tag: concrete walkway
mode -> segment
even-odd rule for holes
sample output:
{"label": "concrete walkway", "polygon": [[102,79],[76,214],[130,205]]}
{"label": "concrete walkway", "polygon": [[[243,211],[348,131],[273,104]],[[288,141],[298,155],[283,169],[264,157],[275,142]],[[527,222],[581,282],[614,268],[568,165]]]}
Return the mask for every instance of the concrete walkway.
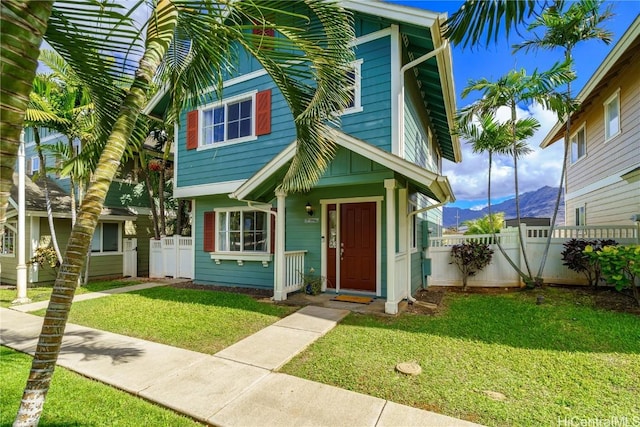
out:
{"label": "concrete walkway", "polygon": [[[222,426],[471,426],[476,424],[398,404],[370,396],[275,372],[279,368],[317,339],[332,329],[349,311],[308,306],[214,355],[209,355],[71,324],[67,325],[58,365],[124,390],[207,423]],[[34,353],[43,318],[13,310],[1,308],[0,313],[0,344],[30,354]]]}

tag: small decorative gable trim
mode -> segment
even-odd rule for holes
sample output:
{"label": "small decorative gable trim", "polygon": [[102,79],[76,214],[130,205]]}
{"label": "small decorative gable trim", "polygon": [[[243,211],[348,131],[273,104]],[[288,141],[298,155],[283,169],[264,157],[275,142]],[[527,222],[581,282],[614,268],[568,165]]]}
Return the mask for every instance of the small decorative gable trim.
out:
{"label": "small decorative gable trim", "polygon": [[256,93],[256,119],[255,132],[256,136],[268,134],[271,132],[271,89],[270,89]]}
{"label": "small decorative gable trim", "polygon": [[215,216],[216,214],[213,210],[208,212],[204,212],[204,244],[203,250],[206,252],[215,252]]}
{"label": "small decorative gable trim", "polygon": [[198,148],[198,122],[199,110],[194,110],[187,113],[187,131],[186,146],[187,150],[196,149]]}

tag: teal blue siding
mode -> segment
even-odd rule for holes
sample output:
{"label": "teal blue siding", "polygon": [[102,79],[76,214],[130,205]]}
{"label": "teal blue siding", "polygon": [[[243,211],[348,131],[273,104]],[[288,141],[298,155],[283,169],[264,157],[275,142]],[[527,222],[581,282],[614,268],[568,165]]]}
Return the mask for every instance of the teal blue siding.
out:
{"label": "teal blue siding", "polygon": [[405,96],[404,123],[404,155],[405,159],[432,172],[439,173],[438,158],[434,146],[433,141],[430,142],[427,127],[428,125],[424,116],[424,107],[416,104],[412,96]]}
{"label": "teal blue siding", "polygon": [[202,284],[236,286],[246,286],[267,289],[273,289],[273,262],[269,263],[268,267],[263,267],[262,262],[246,261],[241,266],[234,260],[221,260],[219,265],[211,258],[210,253],[203,250],[204,244],[203,226],[204,212],[211,211],[219,207],[247,206],[246,204],[230,199],[226,195],[196,198],[194,238],[195,250],[195,272],[194,283]]}
{"label": "teal blue siding", "polygon": [[[292,115],[285,100],[277,89],[272,89],[272,113],[271,133],[257,138],[256,140],[200,150],[186,150],[185,142],[186,138],[186,113],[182,113],[181,120],[182,125],[178,133],[178,144],[176,148],[178,152],[177,185],[180,187],[245,179],[249,178],[286,147],[295,140],[295,132]],[[274,87],[270,77],[265,75],[252,80],[234,85],[224,89],[223,99],[257,90],[259,91]],[[213,101],[215,97],[213,93],[209,95]]]}
{"label": "teal blue siding", "polygon": [[382,149],[391,151],[391,85],[390,48],[390,37],[388,36],[367,43],[356,46],[356,56],[363,59],[361,70],[361,103],[363,111],[342,116],[342,126],[343,131]]}
{"label": "teal blue siding", "polygon": [[356,37],[358,37],[387,28],[390,24],[383,22],[377,18],[364,16],[357,13],[354,17],[354,29]]}

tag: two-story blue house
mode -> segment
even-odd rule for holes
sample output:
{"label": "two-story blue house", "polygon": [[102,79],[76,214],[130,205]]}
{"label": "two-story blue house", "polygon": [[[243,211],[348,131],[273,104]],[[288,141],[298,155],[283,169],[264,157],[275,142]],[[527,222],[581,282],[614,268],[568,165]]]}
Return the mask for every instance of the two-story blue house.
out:
{"label": "two-story blue house", "polygon": [[[278,89],[258,63],[248,59],[238,65],[238,73],[225,81],[221,100],[210,94],[214,101],[182,113],[176,135],[174,197],[191,199],[194,243],[194,283],[272,288],[275,300],[286,300],[287,293],[297,289],[300,275],[312,268],[324,278],[324,292],[363,294],[386,299],[385,312],[397,313],[399,302],[410,296],[423,281],[422,256],[423,233],[440,231],[443,204],[455,200],[447,178],[441,175],[441,160],[462,161],[458,139],[450,134],[456,109],[450,48],[439,31],[445,16],[424,10],[369,0],[342,1],[342,5],[354,14],[355,34],[354,86],[351,107],[341,113],[341,128],[326,128],[338,146],[337,153],[324,175],[307,194],[287,194],[276,190],[294,155],[296,137],[292,115]],[[168,97],[160,92],[145,110],[149,115],[157,114]]]}

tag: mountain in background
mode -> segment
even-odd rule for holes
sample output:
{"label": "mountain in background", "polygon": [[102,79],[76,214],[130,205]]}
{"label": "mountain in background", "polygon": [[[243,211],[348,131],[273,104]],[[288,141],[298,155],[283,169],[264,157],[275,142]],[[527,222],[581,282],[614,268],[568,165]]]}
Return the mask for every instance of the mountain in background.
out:
{"label": "mountain in background", "polygon": [[[552,218],[554,206],[557,193],[557,188],[546,186],[535,191],[524,193],[520,195],[520,211],[521,217]],[[469,220],[476,219],[488,214],[488,208],[486,207],[481,210],[464,209],[444,206],[443,215],[443,223],[446,228],[456,227],[456,220],[461,227],[464,221]],[[505,212],[505,219],[512,219],[516,218],[516,212],[515,197],[492,206],[492,213]],[[564,197],[562,197],[557,217],[556,224],[564,225]]]}

